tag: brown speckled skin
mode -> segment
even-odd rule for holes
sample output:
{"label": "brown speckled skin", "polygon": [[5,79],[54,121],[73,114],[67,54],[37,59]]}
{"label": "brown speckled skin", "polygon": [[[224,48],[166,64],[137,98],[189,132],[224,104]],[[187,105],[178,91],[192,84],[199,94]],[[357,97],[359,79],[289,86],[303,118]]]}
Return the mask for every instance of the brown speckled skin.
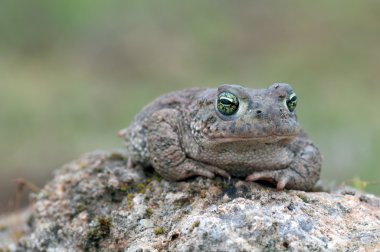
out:
{"label": "brown speckled skin", "polygon": [[[152,165],[158,173],[168,180],[182,180],[192,176],[199,175],[211,178],[217,174],[225,177],[234,176],[242,177],[249,181],[266,180],[276,184],[278,190],[287,189],[310,190],[319,179],[322,157],[317,147],[307,138],[297,120],[295,112],[290,112],[286,105],[286,99],[292,91],[291,85],[283,83],[276,83],[265,89],[252,89],[234,85],[223,85],[216,89],[207,89],[203,88],[183,90],[167,94],[158,98],[144,108],[136,117],[131,125],[126,129],[121,131],[120,135],[125,139],[129,157],[129,165],[143,167]],[[240,104],[237,113],[231,116],[222,115],[216,108],[216,102],[219,92],[228,91],[238,96]]]}

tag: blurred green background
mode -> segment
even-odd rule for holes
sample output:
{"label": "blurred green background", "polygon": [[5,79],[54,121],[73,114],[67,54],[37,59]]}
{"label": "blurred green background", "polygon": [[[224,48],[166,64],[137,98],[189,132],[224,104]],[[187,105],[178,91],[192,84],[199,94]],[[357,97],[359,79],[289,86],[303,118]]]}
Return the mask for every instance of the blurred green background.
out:
{"label": "blurred green background", "polygon": [[196,86],[214,87],[222,83],[236,83],[251,87],[264,88],[274,82],[290,82],[300,98],[298,116],[303,126],[324,154],[323,179],[339,183],[358,177],[366,181],[374,181],[365,190],[380,194],[380,116],[380,1],[222,1],[79,1],[75,0],[55,1],[9,1],[0,2],[0,211],[12,210],[16,189],[15,178],[21,177],[41,186],[51,177],[52,170],[88,151],[121,147],[123,142],[115,136],[118,130],[127,126],[141,107],[159,95],[172,90]]}

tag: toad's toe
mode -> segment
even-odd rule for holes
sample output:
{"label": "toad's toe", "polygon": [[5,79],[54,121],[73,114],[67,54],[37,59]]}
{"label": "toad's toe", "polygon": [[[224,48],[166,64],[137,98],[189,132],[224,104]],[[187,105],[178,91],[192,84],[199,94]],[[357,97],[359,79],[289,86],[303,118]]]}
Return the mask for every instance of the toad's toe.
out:
{"label": "toad's toe", "polygon": [[280,190],[284,190],[284,189],[288,182],[288,176],[284,175],[282,170],[274,170],[276,171],[271,170],[272,171],[263,171],[255,172],[250,175],[246,177],[246,181],[267,181],[276,185],[276,189],[280,191]]}

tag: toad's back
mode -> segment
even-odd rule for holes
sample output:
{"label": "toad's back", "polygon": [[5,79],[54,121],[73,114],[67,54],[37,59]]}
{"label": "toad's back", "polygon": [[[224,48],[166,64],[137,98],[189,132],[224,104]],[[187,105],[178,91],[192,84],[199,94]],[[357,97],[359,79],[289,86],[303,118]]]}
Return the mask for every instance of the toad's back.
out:
{"label": "toad's back", "polygon": [[147,130],[146,123],[155,123],[154,121],[150,121],[150,119],[155,112],[163,109],[174,109],[182,112],[187,110],[195,100],[199,99],[200,94],[207,89],[205,88],[192,88],[169,93],[161,96],[157,98],[143,108],[139,114],[134,119],[130,126],[126,129],[119,132],[125,138],[125,142],[129,158],[139,162],[144,166],[148,166],[151,165],[149,152],[147,146]]}

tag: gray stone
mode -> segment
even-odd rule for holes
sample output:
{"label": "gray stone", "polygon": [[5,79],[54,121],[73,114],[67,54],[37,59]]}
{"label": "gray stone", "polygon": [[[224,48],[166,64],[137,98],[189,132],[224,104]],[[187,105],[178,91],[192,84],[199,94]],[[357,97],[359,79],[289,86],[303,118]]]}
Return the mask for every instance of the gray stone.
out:
{"label": "gray stone", "polygon": [[380,251],[380,199],[372,195],[365,194],[352,189],[341,189],[331,192],[308,192],[291,190],[279,191],[267,186],[235,179],[228,180],[220,178],[208,179],[197,177],[183,182],[170,182],[163,180],[151,171],[145,171],[145,175],[140,171],[126,168],[126,160],[119,154],[103,152],[95,152],[86,155],[58,170],[53,178],[35,198],[35,202],[30,211],[29,226],[25,225],[20,238],[4,239],[12,237],[11,228],[12,224],[0,221],[5,228],[0,231],[3,242],[0,247],[14,251],[194,251]]}

